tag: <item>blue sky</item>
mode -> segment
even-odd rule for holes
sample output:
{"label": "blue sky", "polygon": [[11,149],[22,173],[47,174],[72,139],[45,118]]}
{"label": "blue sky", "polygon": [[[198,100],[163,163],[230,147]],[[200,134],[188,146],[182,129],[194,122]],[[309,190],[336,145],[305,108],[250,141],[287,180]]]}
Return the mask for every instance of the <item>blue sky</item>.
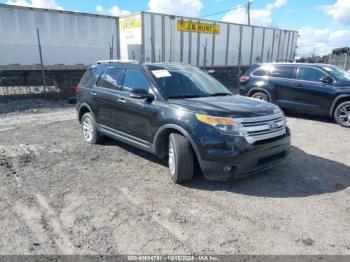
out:
{"label": "blue sky", "polygon": [[[298,30],[300,34],[298,55],[310,55],[316,47],[316,54],[326,54],[333,48],[343,46],[350,46],[350,0],[255,0],[252,4],[252,23],[257,25],[272,26]],[[1,3],[6,3],[39,7],[64,9],[64,10],[117,15],[144,10],[148,10],[189,16],[203,16],[214,13],[232,9],[246,3],[246,0],[0,0]],[[221,20],[231,22],[246,23],[247,18],[245,8],[238,8],[238,9],[224,13],[208,17],[210,19]]]}

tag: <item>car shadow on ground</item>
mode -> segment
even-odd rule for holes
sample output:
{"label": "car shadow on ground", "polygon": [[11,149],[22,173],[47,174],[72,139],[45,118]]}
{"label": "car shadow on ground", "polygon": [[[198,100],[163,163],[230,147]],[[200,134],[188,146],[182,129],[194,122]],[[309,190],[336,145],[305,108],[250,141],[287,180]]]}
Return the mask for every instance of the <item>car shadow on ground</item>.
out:
{"label": "car shadow on ground", "polygon": [[280,165],[266,172],[248,177],[233,180],[229,182],[223,182],[207,181],[201,176],[196,176],[193,181],[188,182],[186,186],[192,188],[211,191],[224,191],[260,197],[282,198],[295,197],[304,197],[342,191],[350,186],[350,167],[341,163],[314,155],[309,154],[292,145],[290,155]]}
{"label": "car shadow on ground", "polygon": [[309,120],[322,122],[327,123],[331,123],[336,124],[331,117],[319,116],[314,116],[309,114],[305,114],[293,112],[288,111],[284,110],[285,115],[288,117],[290,117],[300,119],[304,119]]}
{"label": "car shadow on ground", "polygon": [[[227,182],[207,181],[198,170],[192,180],[182,185],[190,188],[211,191],[223,191],[254,196],[258,196],[275,198],[304,197],[340,191],[350,187],[350,167],[342,163],[306,153],[297,147],[291,146],[291,151],[288,157],[280,163],[280,165],[266,172],[248,177],[237,179]],[[167,167],[167,163],[166,159],[160,159],[156,156],[144,151],[115,140],[107,139],[104,144],[107,146],[117,146],[133,154],[160,165]]]}
{"label": "car shadow on ground", "polygon": [[168,159],[162,159],[158,157],[157,156],[145,151],[129,145],[124,143],[120,141],[115,140],[111,138],[106,137],[106,139],[103,144],[105,146],[117,146],[122,149],[137,156],[141,157],[149,161],[156,163],[165,167],[168,167],[167,160]]}

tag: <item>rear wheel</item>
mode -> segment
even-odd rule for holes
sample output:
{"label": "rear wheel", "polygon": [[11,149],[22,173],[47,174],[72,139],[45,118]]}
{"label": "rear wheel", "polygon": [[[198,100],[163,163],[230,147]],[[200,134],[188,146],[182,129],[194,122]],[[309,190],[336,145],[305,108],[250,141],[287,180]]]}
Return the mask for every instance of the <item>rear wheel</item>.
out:
{"label": "rear wheel", "polygon": [[261,100],[269,102],[269,99],[267,94],[263,92],[257,92],[251,95],[251,97],[255,99]]}
{"label": "rear wheel", "polygon": [[347,101],[342,103],[337,106],[334,112],[334,119],[339,125],[350,128],[350,101]]}
{"label": "rear wheel", "polygon": [[85,140],[86,141],[91,144],[97,144],[103,142],[104,138],[104,136],[98,132],[96,128],[96,123],[93,115],[89,112],[83,115],[81,122],[81,128],[83,136]]}
{"label": "rear wheel", "polygon": [[169,137],[169,142],[168,161],[171,179],[176,183],[181,183],[189,180],[193,177],[194,165],[194,161],[192,149],[190,144],[186,137],[176,133],[172,133]]}

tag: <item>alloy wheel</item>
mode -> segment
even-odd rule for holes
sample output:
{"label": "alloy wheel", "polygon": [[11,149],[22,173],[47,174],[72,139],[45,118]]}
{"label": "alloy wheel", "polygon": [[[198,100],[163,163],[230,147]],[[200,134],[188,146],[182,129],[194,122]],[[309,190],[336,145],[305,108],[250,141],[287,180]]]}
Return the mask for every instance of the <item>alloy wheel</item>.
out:
{"label": "alloy wheel", "polygon": [[83,121],[82,126],[82,131],[85,139],[89,142],[92,140],[93,136],[93,126],[92,122],[90,118],[86,117]]}
{"label": "alloy wheel", "polygon": [[338,116],[337,116],[340,121],[347,125],[350,125],[350,104],[345,104],[344,106],[340,108],[338,112]]}
{"label": "alloy wheel", "polygon": [[168,163],[171,174],[175,174],[175,154],[173,146],[171,142],[170,141],[169,146],[168,159]]}

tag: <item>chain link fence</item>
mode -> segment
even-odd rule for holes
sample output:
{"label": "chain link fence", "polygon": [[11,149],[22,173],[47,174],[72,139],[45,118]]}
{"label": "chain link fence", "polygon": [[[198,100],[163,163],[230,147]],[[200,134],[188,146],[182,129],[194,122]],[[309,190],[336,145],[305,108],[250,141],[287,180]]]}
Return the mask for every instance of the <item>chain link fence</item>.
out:
{"label": "chain link fence", "polygon": [[41,70],[0,70],[0,100],[23,98],[44,97],[51,99],[67,98],[75,95],[75,88],[85,71],[83,68],[78,70],[52,70],[44,71],[45,85],[43,79]]}

